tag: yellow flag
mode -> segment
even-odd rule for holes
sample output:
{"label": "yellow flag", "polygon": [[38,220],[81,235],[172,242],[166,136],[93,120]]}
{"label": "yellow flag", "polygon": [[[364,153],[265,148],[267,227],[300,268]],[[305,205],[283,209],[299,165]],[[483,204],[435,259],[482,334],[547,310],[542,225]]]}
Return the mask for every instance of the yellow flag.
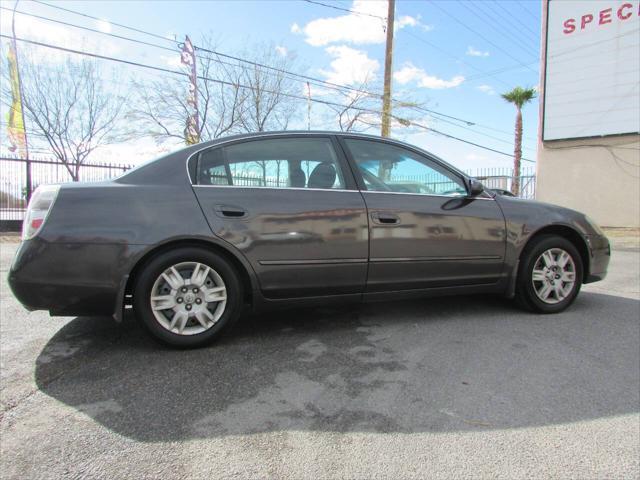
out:
{"label": "yellow flag", "polygon": [[7,115],[8,131],[8,137],[11,144],[10,151],[18,151],[20,155],[23,159],[26,155],[26,137],[22,112],[22,104],[20,92],[20,82],[14,45],[10,45],[8,56],[8,64],[10,79],[12,99],[11,107]]}

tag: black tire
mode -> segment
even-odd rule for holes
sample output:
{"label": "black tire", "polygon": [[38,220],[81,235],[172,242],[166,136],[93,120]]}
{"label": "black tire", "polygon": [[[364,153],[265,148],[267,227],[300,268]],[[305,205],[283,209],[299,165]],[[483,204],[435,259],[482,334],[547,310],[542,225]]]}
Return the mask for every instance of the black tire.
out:
{"label": "black tire", "polygon": [[[516,286],[516,302],[525,309],[533,312],[547,314],[558,313],[569,307],[576,298],[581,288],[583,277],[583,263],[582,258],[574,244],[565,238],[555,235],[542,235],[533,239],[526,247],[521,256]],[[575,281],[572,292],[559,302],[554,304],[546,303],[537,296],[532,278],[533,270],[537,260],[543,252],[555,248],[560,248],[569,254],[575,265]]]}
{"label": "black tire", "polygon": [[[137,278],[133,292],[133,305],[135,316],[154,338],[170,346],[181,348],[196,348],[210,344],[227,332],[238,319],[242,311],[243,297],[242,284],[234,267],[225,259],[219,255],[200,247],[182,247],[164,253],[153,258],[145,265]],[[150,297],[153,286],[157,278],[167,269],[182,262],[197,262],[209,266],[221,277],[225,284],[227,301],[222,314],[213,326],[200,333],[189,335],[181,335],[170,331],[157,320],[152,311]]]}

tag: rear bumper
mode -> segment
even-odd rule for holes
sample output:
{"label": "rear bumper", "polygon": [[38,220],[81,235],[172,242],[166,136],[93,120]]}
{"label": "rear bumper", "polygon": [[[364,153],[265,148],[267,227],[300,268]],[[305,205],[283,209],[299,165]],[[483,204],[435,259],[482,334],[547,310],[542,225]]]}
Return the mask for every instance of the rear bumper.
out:
{"label": "rear bumper", "polygon": [[611,255],[611,250],[609,241],[605,236],[597,235],[591,235],[586,238],[589,249],[590,259],[589,269],[583,283],[591,283],[602,280],[606,277],[607,270]]}
{"label": "rear bumper", "polygon": [[122,279],[126,277],[132,256],[136,253],[138,246],[133,247],[123,244],[85,244],[51,243],[35,238],[21,243],[8,274],[8,283],[15,296],[27,310],[48,310],[51,315],[69,316],[74,315],[113,315],[119,302]]}

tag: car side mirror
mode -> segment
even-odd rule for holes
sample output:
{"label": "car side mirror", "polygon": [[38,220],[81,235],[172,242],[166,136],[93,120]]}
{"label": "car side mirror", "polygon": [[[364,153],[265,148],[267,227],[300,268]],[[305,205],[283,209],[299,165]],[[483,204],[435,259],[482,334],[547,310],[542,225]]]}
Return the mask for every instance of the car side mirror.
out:
{"label": "car side mirror", "polygon": [[480,195],[485,189],[483,184],[479,181],[473,178],[472,178],[470,179],[469,180],[469,195],[474,197]]}

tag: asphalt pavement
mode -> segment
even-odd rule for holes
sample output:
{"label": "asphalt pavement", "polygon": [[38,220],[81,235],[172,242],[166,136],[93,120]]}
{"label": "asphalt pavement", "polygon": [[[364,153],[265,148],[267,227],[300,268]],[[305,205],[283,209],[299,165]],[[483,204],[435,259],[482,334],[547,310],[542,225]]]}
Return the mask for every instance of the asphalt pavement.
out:
{"label": "asphalt pavement", "polygon": [[523,312],[504,299],[484,296],[429,299],[358,306],[283,311],[247,318],[216,346],[192,351],[177,351],[160,346],[144,334],[130,313],[120,325],[107,318],[50,318],[46,312],[25,312],[11,295],[5,278],[16,244],[4,243],[0,245],[0,478],[372,478],[639,478],[640,472],[640,254],[637,249],[615,250],[607,280],[587,286],[569,311],[548,317]]}

